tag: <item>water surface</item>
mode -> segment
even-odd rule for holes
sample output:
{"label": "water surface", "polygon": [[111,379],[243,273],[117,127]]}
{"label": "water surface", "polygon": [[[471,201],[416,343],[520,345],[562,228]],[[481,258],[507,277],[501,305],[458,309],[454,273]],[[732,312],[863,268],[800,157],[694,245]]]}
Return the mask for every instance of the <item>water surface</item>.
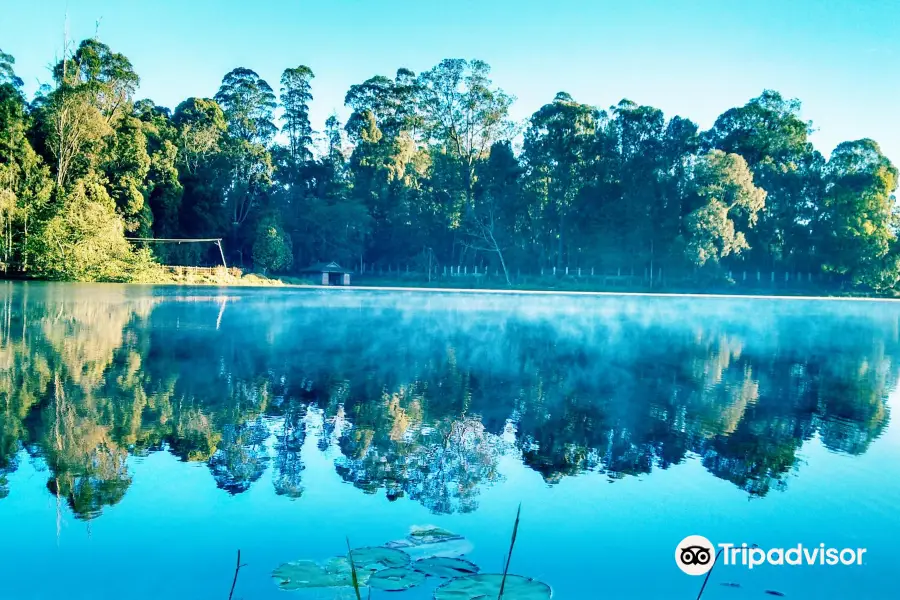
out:
{"label": "water surface", "polygon": [[[767,589],[792,598],[894,598],[900,500],[900,436],[890,419],[900,356],[900,307],[888,302],[599,296],[591,297],[149,287],[108,285],[4,284],[0,288],[0,533],[0,597],[15,599],[227,599],[238,548],[245,563],[234,596],[248,600],[356,597],[346,590],[305,593],[279,591],[269,575],[280,563],[301,558],[323,559],[344,553],[346,536],[358,547],[404,538],[412,526],[436,525],[464,536],[472,546],[467,556],[487,571],[501,570],[517,507],[522,503],[522,518],[510,571],[548,582],[557,598],[696,598],[701,580],[681,573],[672,558],[676,544],[687,535],[762,546],[825,545],[868,548],[863,566],[716,568],[703,598],[765,598]],[[434,585],[401,594],[373,593],[372,598],[429,599]]]}

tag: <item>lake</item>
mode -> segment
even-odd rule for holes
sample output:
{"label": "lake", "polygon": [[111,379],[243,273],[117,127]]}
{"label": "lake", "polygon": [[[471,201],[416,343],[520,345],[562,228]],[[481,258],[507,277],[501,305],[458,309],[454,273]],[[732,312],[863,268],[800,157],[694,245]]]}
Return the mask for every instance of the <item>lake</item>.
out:
{"label": "lake", "polygon": [[[861,565],[715,565],[702,598],[895,598],[900,517],[900,433],[891,418],[900,366],[900,304],[889,302],[594,295],[545,295],[281,289],[270,290],[22,283],[1,283],[0,288],[0,533],[0,597],[4,599],[228,599],[239,549],[242,563],[233,596],[244,600],[356,598],[349,586],[282,590],[272,571],[288,561],[325,561],[355,548],[406,545],[396,555],[461,555],[486,573],[503,573],[519,505],[521,514],[508,572],[550,585],[554,598],[696,598],[704,579],[681,573],[673,558],[681,539],[693,534],[739,546],[867,548]],[[372,590],[371,598],[425,600],[450,579],[421,576],[407,592]],[[537,600],[536,594],[513,585],[503,598]],[[424,527],[437,536],[419,546]]]}

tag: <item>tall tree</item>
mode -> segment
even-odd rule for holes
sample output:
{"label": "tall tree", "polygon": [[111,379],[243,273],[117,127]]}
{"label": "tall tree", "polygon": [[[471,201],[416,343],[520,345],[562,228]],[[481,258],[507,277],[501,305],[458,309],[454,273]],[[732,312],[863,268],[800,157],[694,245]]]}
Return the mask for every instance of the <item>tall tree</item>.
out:
{"label": "tall tree", "polygon": [[797,253],[809,248],[809,224],[816,202],[816,180],[820,178],[823,159],[808,140],[812,129],[811,123],[800,119],[800,101],[784,99],[777,91],[765,90],[760,96],[752,99],[744,106],[730,109],[718,117],[712,129],[705,134],[707,146],[743,156],[753,173],[756,182],[768,191],[766,207],[760,215],[760,222],[751,236],[750,242],[756,262],[769,267],[781,262],[793,267]]}
{"label": "tall tree", "polygon": [[517,227],[520,223],[517,215],[523,211],[521,188],[521,178],[524,170],[515,156],[508,141],[494,143],[492,147],[488,159],[479,164],[478,183],[475,193],[475,206],[467,215],[464,227],[468,237],[463,243],[471,248],[497,257],[507,284],[511,284],[510,267],[508,262],[509,252],[516,246]]}
{"label": "tall tree", "polygon": [[[40,217],[49,200],[50,188],[49,172],[41,159],[33,149],[27,137],[32,123],[24,100],[16,83],[18,79],[10,68],[6,73],[6,82],[0,83],[0,222],[0,234],[2,250],[2,260],[4,272],[15,265],[25,271],[29,269],[29,234],[34,220]],[[6,54],[10,66],[13,59]]]}
{"label": "tall tree", "polygon": [[219,151],[222,137],[227,128],[224,112],[215,100],[200,98],[189,98],[178,105],[173,115],[173,123],[178,129],[178,142],[181,163],[189,173],[195,173],[200,163],[212,153]]}
{"label": "tall tree", "polygon": [[474,188],[476,181],[476,164],[488,156],[488,151],[495,142],[512,138],[513,130],[507,114],[514,98],[494,86],[489,76],[491,67],[482,60],[447,59],[419,76],[419,93],[425,136],[435,146],[435,150],[449,157],[448,166],[456,166],[459,191],[463,194],[449,207],[451,227],[458,223],[463,213],[472,206]]}
{"label": "tall tree", "polygon": [[277,131],[273,115],[277,105],[274,92],[267,82],[252,70],[239,67],[225,75],[215,99],[224,110],[230,132],[237,139],[247,143],[268,146]]}
{"label": "tall tree", "polygon": [[23,82],[21,78],[17,76],[14,69],[15,61],[14,57],[0,49],[0,85],[9,84],[18,91],[23,86]]}
{"label": "tall tree", "polygon": [[429,158],[417,140],[417,119],[414,102],[415,80],[411,71],[400,69],[395,79],[377,76],[350,88],[344,100],[353,111],[345,127],[349,140],[354,147],[348,163],[351,193],[349,197],[355,205],[365,207],[374,225],[368,236],[368,250],[375,261],[388,265],[410,260],[422,247],[421,240],[432,232],[422,217],[427,213],[424,187]]}
{"label": "tall tree", "polygon": [[896,200],[893,194],[898,185],[898,169],[882,152],[877,143],[869,139],[841,143],[833,152],[825,170],[826,185],[823,207],[817,224],[818,237],[824,247],[825,269],[846,276],[854,283],[880,291],[894,287],[900,277],[896,231],[898,224]]}
{"label": "tall tree", "polygon": [[241,263],[252,237],[253,227],[242,231],[242,227],[265,196],[271,181],[273,167],[269,148],[277,130],[273,120],[276,106],[275,95],[268,83],[251,70],[244,68],[237,68],[225,75],[215,98],[224,110],[230,136],[228,150],[232,167],[231,181],[225,194],[232,226],[231,245],[238,255]]}
{"label": "tall tree", "polygon": [[593,107],[578,103],[567,93],[561,92],[556,94],[553,102],[544,106],[532,115],[529,127],[525,134],[523,159],[528,169],[529,186],[534,196],[536,215],[540,220],[538,225],[547,238],[541,241],[550,246],[544,248],[548,261],[558,267],[568,263],[566,249],[573,224],[572,219],[578,207],[577,200],[585,187],[592,167],[596,136],[601,125],[601,112]]}
{"label": "tall tree", "polygon": [[296,164],[310,160],[312,156],[312,136],[313,132],[309,118],[309,102],[313,99],[310,82],[314,75],[310,67],[302,66],[286,69],[281,76],[281,103],[284,111],[283,118],[284,124],[283,131],[287,134],[292,161]]}
{"label": "tall tree", "polygon": [[728,154],[718,150],[713,150],[700,158],[697,164],[694,184],[696,197],[694,203],[698,206],[686,216],[687,258],[698,267],[710,263],[716,264],[726,256],[739,253],[749,248],[746,239],[745,231],[755,226],[759,213],[765,205],[766,192],[753,184],[753,177],[743,157],[732,153]]}

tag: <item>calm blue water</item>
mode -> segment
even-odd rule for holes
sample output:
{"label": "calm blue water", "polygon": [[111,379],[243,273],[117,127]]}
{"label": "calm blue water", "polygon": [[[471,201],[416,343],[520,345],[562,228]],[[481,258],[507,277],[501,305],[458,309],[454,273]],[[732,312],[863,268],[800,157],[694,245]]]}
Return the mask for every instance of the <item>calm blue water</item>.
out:
{"label": "calm blue water", "polygon": [[[234,596],[246,600],[356,597],[350,588],[279,591],[270,573],[283,562],[343,555],[347,536],[355,548],[403,539],[413,526],[436,525],[467,538],[468,557],[486,572],[502,571],[518,504],[523,510],[510,571],[549,583],[555,598],[696,598],[703,578],[682,574],[673,558],[677,542],[694,533],[718,542],[868,548],[862,566],[715,567],[703,599],[769,598],[768,589],[792,598],[895,598],[900,496],[900,434],[891,421],[900,360],[900,306],[886,302],[620,297],[585,297],[148,287],[104,285],[4,284],[0,286],[0,536],[0,599],[227,599],[239,548],[243,562]],[[433,583],[404,593],[373,592],[371,598],[431,599]]]}

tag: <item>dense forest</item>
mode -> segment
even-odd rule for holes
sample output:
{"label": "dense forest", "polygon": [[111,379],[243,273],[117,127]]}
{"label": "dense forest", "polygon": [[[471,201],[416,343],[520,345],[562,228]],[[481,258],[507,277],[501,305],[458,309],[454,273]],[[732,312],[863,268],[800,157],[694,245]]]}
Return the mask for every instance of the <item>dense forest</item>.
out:
{"label": "dense forest", "polygon": [[348,89],[345,102],[351,113],[345,124],[335,114],[316,132],[308,118],[315,74],[305,65],[285,69],[277,90],[250,69],[239,67],[226,74],[212,98],[188,98],[172,110],[135,97],[140,81],[128,58],[93,38],[67,50],[52,71],[52,80],[28,100],[11,55],[0,52],[0,259],[4,271],[49,279],[150,281],[160,276],[156,264],[213,265],[219,250],[202,244],[141,245],[125,238],[222,238],[228,262],[266,274],[290,274],[314,262],[335,260],[356,270],[407,264],[422,272],[460,264],[484,265],[502,275],[553,267],[687,271],[722,279],[732,269],[827,273],[862,291],[890,292],[900,279],[894,192],[899,172],[871,138],[843,142],[826,158],[809,142],[812,124],[800,118],[800,104],[768,89],[742,106],[727,109],[707,132],[688,119],[625,100],[605,111],[560,92],[522,124],[508,117],[513,97],[493,84],[485,61],[448,59],[419,75],[401,67],[394,77],[375,76]]}

